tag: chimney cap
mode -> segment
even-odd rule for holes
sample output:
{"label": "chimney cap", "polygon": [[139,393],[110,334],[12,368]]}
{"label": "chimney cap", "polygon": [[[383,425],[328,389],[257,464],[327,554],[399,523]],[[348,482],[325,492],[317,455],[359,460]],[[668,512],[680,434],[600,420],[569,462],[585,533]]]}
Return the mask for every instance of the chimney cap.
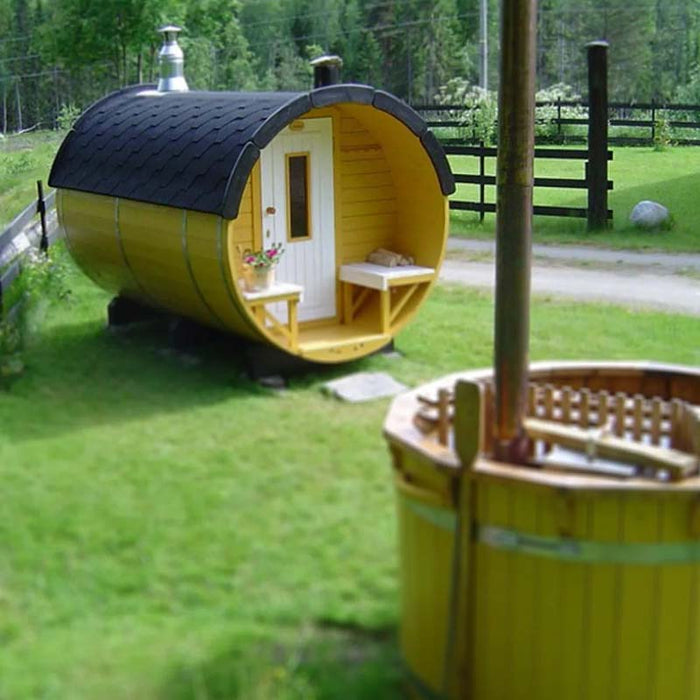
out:
{"label": "chimney cap", "polygon": [[336,66],[340,69],[343,65],[343,61],[341,57],[337,55],[325,54],[316,58],[315,58],[310,61],[310,65],[315,68],[321,66]]}
{"label": "chimney cap", "polygon": [[172,33],[176,34],[182,31],[181,27],[174,25],[164,25],[158,29],[159,32],[165,34]]}

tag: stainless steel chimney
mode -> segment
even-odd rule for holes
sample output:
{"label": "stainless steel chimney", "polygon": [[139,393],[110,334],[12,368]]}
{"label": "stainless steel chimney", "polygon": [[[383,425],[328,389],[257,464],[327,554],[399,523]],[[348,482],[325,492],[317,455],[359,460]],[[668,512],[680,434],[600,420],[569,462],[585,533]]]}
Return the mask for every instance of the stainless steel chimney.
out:
{"label": "stainless steel chimney", "polygon": [[184,74],[184,55],[177,41],[177,34],[182,30],[179,26],[167,25],[158,30],[163,33],[164,43],[159,53],[160,77],[157,88],[159,92],[185,92],[189,90]]}

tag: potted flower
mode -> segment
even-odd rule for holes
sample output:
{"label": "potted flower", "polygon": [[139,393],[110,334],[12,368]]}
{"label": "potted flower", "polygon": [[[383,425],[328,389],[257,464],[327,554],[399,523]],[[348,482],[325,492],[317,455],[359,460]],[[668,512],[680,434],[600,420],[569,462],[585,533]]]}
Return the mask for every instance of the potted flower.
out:
{"label": "potted flower", "polygon": [[245,285],[249,291],[260,291],[268,289],[274,282],[274,269],[278,263],[284,251],[281,243],[275,243],[270,247],[255,251],[247,250],[244,252],[242,257]]}

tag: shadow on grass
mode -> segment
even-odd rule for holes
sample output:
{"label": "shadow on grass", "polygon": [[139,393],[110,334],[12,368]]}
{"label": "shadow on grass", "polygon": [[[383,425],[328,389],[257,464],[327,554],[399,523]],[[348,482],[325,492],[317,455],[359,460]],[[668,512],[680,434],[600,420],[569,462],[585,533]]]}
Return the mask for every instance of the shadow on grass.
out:
{"label": "shadow on grass", "polygon": [[[619,216],[619,221],[627,222],[627,218],[635,204],[641,200],[652,199],[663,204],[685,224],[691,222],[685,220],[686,216],[690,217],[692,213],[697,212],[697,193],[700,188],[700,171],[699,173],[675,178],[650,182],[634,187],[621,189],[617,192],[608,194],[612,200],[620,205],[620,209],[616,212]],[[698,217],[694,216],[690,219],[695,222]]]}
{"label": "shadow on grass", "polygon": [[176,667],[167,679],[159,696],[163,700],[229,700],[237,698],[248,700],[284,700],[294,698],[312,700],[391,700],[403,697],[400,665],[394,630],[373,630],[352,626],[321,625],[302,630],[292,642],[239,640],[200,662]]}
{"label": "shadow on grass", "polygon": [[[68,325],[52,325],[34,337],[26,352],[26,371],[6,393],[0,393],[1,430],[4,434],[15,439],[38,438],[98,425],[132,421],[157,414],[174,413],[228,401],[233,397],[246,398],[270,395],[270,391],[247,377],[244,342],[234,336],[213,335],[201,343],[183,350],[174,348],[170,340],[167,321],[156,321],[107,330],[102,323],[90,322]],[[301,382],[313,380],[314,375],[307,375]]]}

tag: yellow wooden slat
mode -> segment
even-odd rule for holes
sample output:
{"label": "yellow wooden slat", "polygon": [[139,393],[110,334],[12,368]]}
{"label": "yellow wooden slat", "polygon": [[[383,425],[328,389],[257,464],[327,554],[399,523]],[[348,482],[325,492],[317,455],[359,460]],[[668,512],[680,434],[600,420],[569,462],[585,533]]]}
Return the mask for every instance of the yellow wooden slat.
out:
{"label": "yellow wooden slat", "polygon": [[[700,686],[693,687],[691,677],[697,667],[700,654],[698,639],[700,632],[700,620],[697,615],[693,618],[693,610],[700,610],[700,590],[696,587],[700,571],[700,564],[694,563],[661,567],[659,574],[658,586],[657,619],[654,635],[653,660],[653,673],[651,677],[651,698],[684,698],[695,700],[700,699]],[[684,541],[689,537],[689,512],[690,498],[663,498],[661,502],[661,541],[673,542]]]}
{"label": "yellow wooden slat", "polygon": [[687,687],[689,700],[696,700],[700,699],[700,665],[697,661],[700,657],[700,566],[696,564],[693,572],[689,611],[689,623],[692,633],[689,637],[687,651]]}
{"label": "yellow wooden slat", "polygon": [[346,245],[352,241],[357,235],[364,235],[364,231],[376,232],[376,236],[393,236],[396,230],[396,212],[390,212],[385,214],[357,216],[350,217],[346,216],[341,219],[344,236],[344,244]]}
{"label": "yellow wooden slat", "polygon": [[[507,698],[510,685],[508,674],[504,673],[512,658],[512,588],[516,583],[512,575],[514,569],[513,560],[515,555],[509,552],[487,547],[482,543],[476,546],[477,556],[476,588],[484,593],[484,597],[478,601],[476,617],[475,649],[477,658],[475,683],[476,697],[493,698]],[[486,491],[488,524],[504,527],[510,527],[512,515],[512,490],[509,486],[497,483],[480,484],[478,489]],[[479,517],[479,523],[485,522]]]}
{"label": "yellow wooden slat", "polygon": [[[619,626],[616,631],[617,643],[617,657],[614,692],[613,697],[651,700],[653,650],[658,620],[659,566],[623,565],[620,569],[619,607],[618,612]],[[623,542],[658,542],[660,529],[660,517],[658,500],[649,496],[624,496]]]}
{"label": "yellow wooden slat", "polygon": [[348,203],[344,205],[343,212],[344,221],[351,217],[372,215],[379,214],[389,214],[397,211],[397,202],[395,198],[353,203]]}
{"label": "yellow wooden slat", "polygon": [[[473,558],[475,570],[473,577],[474,582],[473,653],[471,661],[472,665],[472,694],[474,698],[488,698],[489,684],[489,678],[488,674],[491,669],[488,665],[488,661],[492,648],[492,642],[490,630],[490,616],[489,601],[491,592],[488,587],[489,580],[492,575],[490,557],[492,551],[480,544],[473,548]],[[480,523],[488,523],[490,519],[490,504],[489,483],[478,481],[476,487],[476,507],[475,520]]]}
{"label": "yellow wooden slat", "polygon": [[213,312],[229,330],[238,331],[247,325],[243,319],[242,307],[236,306],[228,292],[222,275],[218,249],[219,221],[218,217],[208,214],[193,212],[187,212],[187,247],[192,273],[203,296]]}
{"label": "yellow wooden slat", "polygon": [[253,211],[253,204],[252,191],[251,178],[249,178],[247,183],[241,196],[241,200],[239,206],[238,218],[246,214],[250,215]]}
{"label": "yellow wooden slat", "polygon": [[119,226],[124,253],[138,282],[148,295],[164,307],[207,324],[216,324],[217,320],[200,297],[193,283],[183,249],[183,211],[161,206],[121,200],[119,204]]}
{"label": "yellow wooden slat", "polygon": [[367,244],[375,244],[375,247],[380,247],[380,242],[384,242],[388,241],[393,244],[394,239],[393,232],[389,227],[385,226],[374,225],[374,226],[358,230],[352,232],[352,235],[346,235],[346,240],[342,247],[344,251],[348,250],[355,246]]}
{"label": "yellow wooden slat", "polygon": [[[407,493],[399,489],[400,535],[402,558],[402,608],[405,614],[402,625],[402,637],[404,654],[412,669],[423,681],[436,690],[442,687],[447,638],[449,597],[454,531],[438,526],[421,515],[420,507],[436,508],[434,495],[428,490],[424,500],[420,495],[420,489],[412,487]],[[438,508],[439,512],[455,515],[453,510]]]}
{"label": "yellow wooden slat", "polygon": [[57,203],[66,235],[68,249],[80,267],[94,280],[109,291],[116,294],[123,291],[136,292],[138,287],[125,264],[115,229],[115,203],[113,198],[69,190],[60,190]]}
{"label": "yellow wooden slat", "polygon": [[393,179],[389,169],[375,172],[353,174],[355,173],[342,173],[341,183],[343,190],[351,190],[357,188],[363,188],[387,186],[393,186]]}
{"label": "yellow wooden slat", "polygon": [[[551,694],[544,696],[547,700],[568,697],[574,700],[584,697],[583,692],[587,670],[586,653],[588,614],[586,606],[590,580],[588,568],[584,565],[570,562],[558,562],[551,572],[551,579],[544,577],[558,594],[553,596],[559,609],[549,610],[556,618],[550,624],[558,624],[558,633],[552,638],[556,647],[554,654],[554,684],[550,686]],[[589,523],[591,515],[590,504],[586,498],[570,494],[554,492],[552,496],[553,519],[554,523],[553,532],[575,538],[585,539],[589,533]],[[543,648],[540,655],[547,655],[547,650]]]}
{"label": "yellow wooden slat", "polygon": [[366,130],[361,131],[349,132],[342,132],[342,137],[341,150],[348,149],[370,147],[375,147],[381,149],[381,144],[379,144],[374,136]]}
{"label": "yellow wooden slat", "polygon": [[[536,573],[534,603],[532,614],[532,678],[531,697],[543,700],[552,700],[563,697],[560,682],[563,648],[571,646],[570,641],[565,634],[576,630],[562,624],[562,616],[573,611],[564,609],[563,603],[564,589],[562,562],[544,557],[538,559]],[[558,494],[546,492],[539,496],[537,512],[536,533],[541,536],[552,537],[560,536],[558,521],[559,508],[557,502]]]}
{"label": "yellow wooden slat", "polygon": [[[540,559],[525,553],[512,555],[511,574],[507,582],[509,589],[509,596],[512,601],[510,618],[508,622],[508,655],[504,660],[509,671],[505,676],[510,681],[506,698],[532,698],[533,675],[536,647],[535,641],[539,622],[535,615],[536,601],[541,592],[538,590]],[[539,500],[535,491],[515,487],[512,501],[512,510],[513,514],[510,527],[520,532],[531,533],[536,532]]]}
{"label": "yellow wooden slat", "polygon": [[387,185],[370,187],[356,187],[344,189],[341,194],[341,198],[344,205],[350,205],[357,202],[364,202],[382,200],[395,200],[395,189],[392,183]]}
{"label": "yellow wooden slat", "polygon": [[341,146],[339,150],[339,159],[341,164],[358,160],[370,161],[373,160],[383,163],[385,159],[384,154],[380,146],[376,144],[368,144],[370,145],[346,146]]}
{"label": "yellow wooden slat", "polygon": [[[588,700],[615,700],[613,693],[614,683],[617,677],[617,665],[619,658],[619,644],[618,631],[622,589],[622,572],[620,566],[607,564],[591,564],[588,569],[585,616],[586,626],[584,632],[585,637],[583,686],[585,690],[582,697]],[[621,496],[611,495],[592,500],[589,539],[611,542],[618,541],[622,533],[622,520],[624,516]]]}
{"label": "yellow wooden slat", "polygon": [[354,175],[360,176],[369,174],[391,172],[382,151],[365,152],[348,151],[340,154],[340,160],[339,165],[343,177]]}
{"label": "yellow wooden slat", "polygon": [[253,248],[253,223],[252,214],[241,214],[233,223],[231,230],[231,238],[232,242],[239,243],[248,248]]}
{"label": "yellow wooden slat", "polygon": [[355,118],[351,117],[342,117],[340,120],[340,133],[351,133],[361,131],[366,131],[365,127],[360,124]]}

